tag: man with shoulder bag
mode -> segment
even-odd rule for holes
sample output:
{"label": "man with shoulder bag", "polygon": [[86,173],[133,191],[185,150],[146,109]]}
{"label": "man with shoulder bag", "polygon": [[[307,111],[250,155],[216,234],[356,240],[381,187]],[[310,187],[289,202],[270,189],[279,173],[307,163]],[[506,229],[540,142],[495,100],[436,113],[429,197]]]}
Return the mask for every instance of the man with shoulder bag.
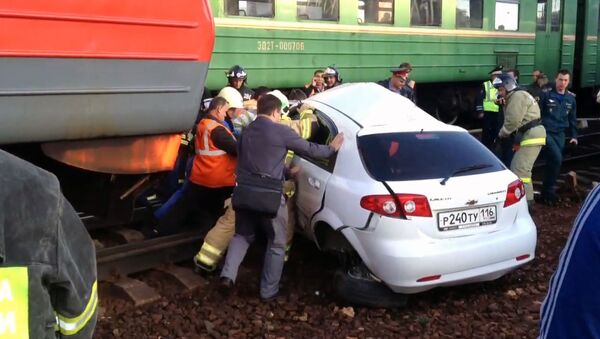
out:
{"label": "man with shoulder bag", "polygon": [[237,276],[239,266],[243,260],[250,244],[254,241],[256,232],[261,229],[266,235],[268,242],[264,261],[260,287],[261,300],[268,301],[273,299],[279,294],[279,284],[284,263],[288,217],[283,188],[286,152],[291,150],[300,155],[305,155],[315,158],[328,158],[338,151],[343,142],[343,134],[339,133],[328,146],[311,143],[303,139],[290,128],[279,123],[281,116],[281,102],[275,95],[267,94],[258,101],[257,119],[246,128],[238,143],[238,162],[236,172],[237,177],[232,199],[232,204],[236,214],[235,233],[228,250],[221,276],[221,288],[228,291],[232,288]]}

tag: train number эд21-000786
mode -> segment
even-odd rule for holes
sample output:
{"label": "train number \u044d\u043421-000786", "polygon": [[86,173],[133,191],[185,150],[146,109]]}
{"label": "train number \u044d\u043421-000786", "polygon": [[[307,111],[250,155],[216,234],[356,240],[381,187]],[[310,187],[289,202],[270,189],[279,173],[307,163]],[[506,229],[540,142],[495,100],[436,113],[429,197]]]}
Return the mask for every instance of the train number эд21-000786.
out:
{"label": "train number \u044d\u043421-000786", "polygon": [[304,51],[304,41],[284,41],[262,40],[257,40],[257,50],[260,51]]}

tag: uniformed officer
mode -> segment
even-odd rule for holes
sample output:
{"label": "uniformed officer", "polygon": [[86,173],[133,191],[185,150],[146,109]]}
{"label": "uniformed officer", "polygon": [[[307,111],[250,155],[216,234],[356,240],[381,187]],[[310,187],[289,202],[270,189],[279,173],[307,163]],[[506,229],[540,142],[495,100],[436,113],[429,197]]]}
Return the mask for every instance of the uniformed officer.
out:
{"label": "uniformed officer", "polygon": [[379,81],[377,83],[393,92],[401,95],[416,103],[416,96],[414,90],[414,81],[410,81],[413,85],[413,87],[410,87],[408,77],[410,73],[409,65],[402,64],[398,67],[390,69],[391,74],[392,73],[390,78]]}
{"label": "uniformed officer", "polygon": [[238,90],[242,96],[244,101],[252,99],[254,91],[247,87],[247,73],[243,67],[239,65],[234,65],[226,72],[226,76],[228,80],[228,85]]}
{"label": "uniformed officer", "polygon": [[498,138],[507,138],[514,135],[514,148],[516,151],[510,165],[510,169],[522,180],[525,185],[526,191],[526,196],[531,209],[534,195],[532,181],[532,170],[534,163],[546,141],[546,131],[541,123],[539,106],[536,101],[529,93],[524,90],[518,89],[514,78],[507,74],[501,74],[494,80],[493,85],[498,91],[500,97],[505,98],[504,117],[504,122],[498,134]]}
{"label": "uniformed officer", "polygon": [[0,150],[0,245],[0,338],[14,339],[29,338],[33,339],[54,338],[91,338],[96,322],[98,298],[97,291],[95,249],[87,231],[74,210],[61,193],[59,182],[55,176],[18,158]]}
{"label": "uniformed officer", "polygon": [[340,76],[339,72],[335,66],[328,66],[324,71],[322,75],[323,79],[324,79],[326,88],[324,89],[330,89],[341,84],[343,80]]}
{"label": "uniformed officer", "polygon": [[559,175],[562,162],[562,154],[565,142],[565,130],[568,130],[570,138],[569,143],[574,145],[578,144],[577,138],[576,119],[576,99],[574,94],[567,90],[570,80],[570,72],[567,70],[560,70],[557,74],[554,87],[549,92],[544,92],[540,99],[540,103],[542,122],[547,132],[547,139],[544,154],[546,162],[543,185],[542,198],[544,202],[550,205],[554,205],[558,201],[558,197],[555,192],[555,185]]}
{"label": "uniformed officer", "polygon": [[503,66],[500,65],[489,72],[490,80],[483,82],[476,109],[479,117],[483,119],[482,134],[482,143],[491,150],[493,151],[495,140],[503,121],[501,108],[497,99],[497,91],[492,84],[496,77],[502,74]]}

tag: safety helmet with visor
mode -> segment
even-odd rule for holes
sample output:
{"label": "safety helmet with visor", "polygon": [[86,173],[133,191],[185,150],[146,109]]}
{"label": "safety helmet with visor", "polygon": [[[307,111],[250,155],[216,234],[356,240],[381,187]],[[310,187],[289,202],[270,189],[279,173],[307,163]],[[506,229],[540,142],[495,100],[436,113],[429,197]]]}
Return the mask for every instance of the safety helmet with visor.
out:
{"label": "safety helmet with visor", "polygon": [[238,90],[232,87],[228,86],[221,89],[217,96],[224,98],[228,103],[231,108],[236,108],[243,109],[244,107],[243,103],[243,99],[241,95]]}
{"label": "safety helmet with visor", "polygon": [[280,91],[278,90],[274,90],[267,93],[276,97],[280,100],[282,104],[281,107],[283,113],[287,113],[289,110],[289,102],[288,98]]}
{"label": "safety helmet with visor", "polygon": [[247,73],[244,68],[239,65],[235,65],[229,69],[226,73],[226,77],[229,79],[244,79],[244,81],[247,77]]}
{"label": "safety helmet with visor", "polygon": [[497,89],[501,87],[505,88],[507,92],[511,92],[517,88],[517,84],[515,79],[511,76],[508,74],[501,74],[495,78],[492,84]]}
{"label": "safety helmet with visor", "polygon": [[322,76],[325,79],[329,77],[335,77],[337,83],[338,82],[342,82],[342,80],[340,77],[339,72],[335,66],[328,66],[324,71]]}

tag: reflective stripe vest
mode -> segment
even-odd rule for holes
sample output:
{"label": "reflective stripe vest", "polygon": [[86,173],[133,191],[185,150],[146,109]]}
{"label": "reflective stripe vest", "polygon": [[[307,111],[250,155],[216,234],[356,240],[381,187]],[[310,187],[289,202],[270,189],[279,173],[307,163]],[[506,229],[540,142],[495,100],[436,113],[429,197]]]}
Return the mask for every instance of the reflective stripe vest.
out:
{"label": "reflective stripe vest", "polygon": [[229,187],[235,185],[235,173],[237,158],[214,146],[211,136],[212,131],[218,127],[222,127],[233,137],[234,137],[230,130],[219,122],[209,118],[204,118],[198,123],[197,130],[197,135],[195,143],[196,149],[196,155],[194,159],[192,171],[190,177],[190,181],[198,185],[212,188]]}
{"label": "reflective stripe vest", "polygon": [[499,107],[495,102],[495,101],[497,97],[497,89],[492,85],[491,81],[486,81],[485,83],[484,81],[485,96],[483,102],[483,107],[484,111],[493,112],[499,112]]}

